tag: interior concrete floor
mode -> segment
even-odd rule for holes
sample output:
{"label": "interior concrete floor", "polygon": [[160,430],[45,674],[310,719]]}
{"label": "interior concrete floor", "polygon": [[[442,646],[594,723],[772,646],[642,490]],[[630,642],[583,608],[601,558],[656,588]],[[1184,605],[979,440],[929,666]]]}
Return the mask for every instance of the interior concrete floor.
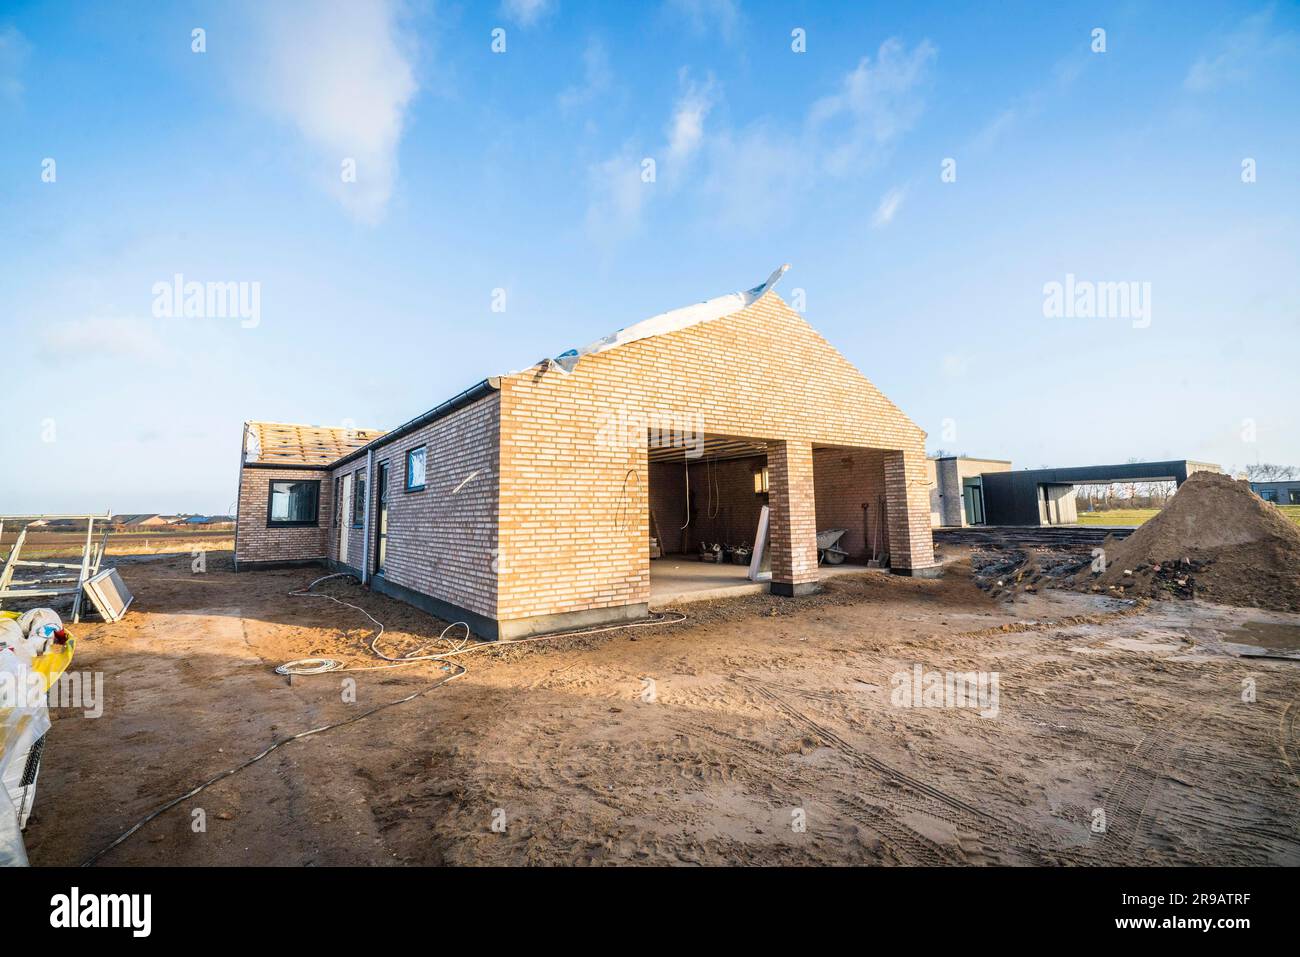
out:
{"label": "interior concrete floor", "polygon": [[[768,592],[770,582],[766,580],[755,582],[748,580],[748,566],[742,565],[701,562],[693,556],[669,555],[650,561],[651,583],[650,607],[655,608],[678,603]],[[877,569],[847,562],[839,565],[821,565],[818,570],[819,580],[845,574],[888,574],[887,569]]]}

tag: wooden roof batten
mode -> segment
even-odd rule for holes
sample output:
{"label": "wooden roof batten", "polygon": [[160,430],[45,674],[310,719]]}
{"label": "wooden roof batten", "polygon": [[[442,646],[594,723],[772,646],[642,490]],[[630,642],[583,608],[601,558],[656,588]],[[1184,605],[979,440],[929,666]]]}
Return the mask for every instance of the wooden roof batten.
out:
{"label": "wooden roof batten", "polygon": [[350,452],[385,434],[382,430],[341,427],[326,427],[286,423],[251,421],[246,424],[245,451],[249,462],[287,465],[330,465]]}

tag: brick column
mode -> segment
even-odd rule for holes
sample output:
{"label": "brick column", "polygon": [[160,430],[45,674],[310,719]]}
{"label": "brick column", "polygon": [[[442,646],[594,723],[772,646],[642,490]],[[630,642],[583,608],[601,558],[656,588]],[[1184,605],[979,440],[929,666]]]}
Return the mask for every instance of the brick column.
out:
{"label": "brick column", "polygon": [[809,442],[768,443],[771,569],[772,573],[771,593],[786,596],[807,594],[818,590],[815,501],[812,448]]}
{"label": "brick column", "polygon": [[923,450],[911,451],[886,451],[884,459],[887,523],[891,570],[895,573],[923,577],[936,577],[940,571],[934,560],[927,475]]}

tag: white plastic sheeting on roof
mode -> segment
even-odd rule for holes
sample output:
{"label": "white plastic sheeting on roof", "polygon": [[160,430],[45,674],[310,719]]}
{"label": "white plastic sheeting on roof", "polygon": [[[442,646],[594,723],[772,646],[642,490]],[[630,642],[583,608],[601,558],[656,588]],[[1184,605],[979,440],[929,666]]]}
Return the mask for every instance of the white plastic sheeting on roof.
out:
{"label": "white plastic sheeting on roof", "polygon": [[772,273],[765,282],[745,292],[737,292],[660,314],[619,330],[578,350],[570,350],[553,359],[546,360],[547,366],[567,374],[573,370],[584,356],[598,353],[639,340],[679,330],[734,314],[755,302],[775,286],[789,268],[789,264],[784,264]]}

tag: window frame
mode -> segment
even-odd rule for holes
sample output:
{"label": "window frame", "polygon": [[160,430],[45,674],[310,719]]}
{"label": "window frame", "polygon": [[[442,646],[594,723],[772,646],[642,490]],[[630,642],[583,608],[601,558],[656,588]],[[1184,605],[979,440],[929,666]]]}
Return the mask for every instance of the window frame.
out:
{"label": "window frame", "polygon": [[1259,491],[1259,496],[1263,501],[1272,503],[1273,504],[1278,504],[1278,490],[1275,488],[1264,488]]}
{"label": "window frame", "polygon": [[[268,483],[268,494],[266,520],[266,528],[288,528],[319,527],[320,507],[320,489],[321,481],[317,479],[271,479]],[[314,488],[314,505],[315,519],[308,521],[280,520],[273,518],[273,509],[276,484],[298,484],[309,485]]]}
{"label": "window frame", "polygon": [[[407,449],[405,455],[404,492],[409,493],[420,492],[426,490],[428,473],[428,446],[427,444]],[[417,452],[424,452],[424,482],[418,485],[411,485],[411,466],[412,456]]]}
{"label": "window frame", "polygon": [[[356,529],[364,529],[367,502],[366,498],[367,490],[367,477],[366,472],[364,468],[355,471],[352,475],[352,519],[349,527]],[[358,502],[361,507],[358,512]]]}

